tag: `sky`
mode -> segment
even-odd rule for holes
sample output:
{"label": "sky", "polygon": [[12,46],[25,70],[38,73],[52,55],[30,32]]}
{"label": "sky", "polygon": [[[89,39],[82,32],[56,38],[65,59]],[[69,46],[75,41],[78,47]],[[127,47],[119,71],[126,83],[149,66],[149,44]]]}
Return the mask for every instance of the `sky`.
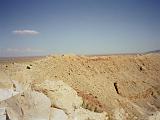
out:
{"label": "sky", "polygon": [[54,54],[104,54],[127,53],[131,53],[144,52],[152,50],[156,50],[160,49],[160,0],[0,0],[0,57],[13,56],[32,56]]}

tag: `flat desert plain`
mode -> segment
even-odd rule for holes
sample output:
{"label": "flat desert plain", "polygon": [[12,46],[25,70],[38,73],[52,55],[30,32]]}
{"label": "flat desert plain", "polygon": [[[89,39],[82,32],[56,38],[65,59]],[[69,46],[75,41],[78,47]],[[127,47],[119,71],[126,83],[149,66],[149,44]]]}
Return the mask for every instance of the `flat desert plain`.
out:
{"label": "flat desert plain", "polygon": [[151,53],[149,54],[120,55],[94,56],[70,55],[53,55],[31,59],[20,59],[16,60],[10,59],[1,60],[0,65],[0,80],[8,79],[17,81],[22,84],[31,84],[31,85],[43,83],[46,80],[60,80],[67,84],[71,87],[77,92],[78,96],[82,97],[83,101],[82,107],[91,111],[100,113],[104,111],[107,113],[109,119],[112,120],[160,120],[160,53]]}

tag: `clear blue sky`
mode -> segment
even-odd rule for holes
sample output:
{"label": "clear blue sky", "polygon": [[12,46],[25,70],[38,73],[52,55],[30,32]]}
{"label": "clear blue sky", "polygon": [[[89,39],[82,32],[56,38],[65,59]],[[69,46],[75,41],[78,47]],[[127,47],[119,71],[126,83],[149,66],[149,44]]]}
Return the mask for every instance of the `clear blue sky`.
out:
{"label": "clear blue sky", "polygon": [[0,0],[0,56],[15,56],[38,55],[56,54],[60,53],[63,54],[67,53],[84,54],[92,54],[125,53],[141,52],[153,50],[160,49],[160,0]]}

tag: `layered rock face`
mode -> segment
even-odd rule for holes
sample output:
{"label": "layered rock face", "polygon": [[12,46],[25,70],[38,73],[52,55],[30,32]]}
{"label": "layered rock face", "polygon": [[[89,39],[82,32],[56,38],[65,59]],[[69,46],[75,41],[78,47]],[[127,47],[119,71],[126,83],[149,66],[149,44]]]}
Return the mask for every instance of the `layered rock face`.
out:
{"label": "layered rock face", "polygon": [[[105,112],[101,113],[98,113],[87,110],[81,107],[83,102],[82,98],[78,96],[76,91],[72,88],[63,82],[61,81],[53,80],[51,81],[47,80],[40,84],[29,84],[32,86],[24,87],[26,86],[23,87],[19,84],[16,81],[16,86],[15,84],[11,82],[12,86],[15,88],[9,87],[4,89],[7,90],[7,89],[10,91],[5,92],[2,94],[0,94],[1,99],[0,104],[0,120],[107,120],[107,115]],[[20,91],[16,91],[16,94],[14,93],[14,89],[17,90],[17,89]],[[20,86],[25,89],[19,89]],[[0,88],[1,91],[5,88]]]}

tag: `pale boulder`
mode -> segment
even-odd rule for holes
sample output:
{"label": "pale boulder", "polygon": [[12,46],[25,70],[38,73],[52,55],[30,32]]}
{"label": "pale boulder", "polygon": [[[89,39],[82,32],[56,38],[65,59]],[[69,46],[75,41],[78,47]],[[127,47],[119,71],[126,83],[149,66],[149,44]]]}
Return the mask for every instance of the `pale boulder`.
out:
{"label": "pale boulder", "polygon": [[24,92],[2,102],[1,102],[0,106],[6,107],[7,109],[7,113],[10,119],[13,120],[47,120],[49,119],[50,109],[51,104],[50,99],[49,99],[42,93],[41,93],[34,91],[29,90]]}
{"label": "pale boulder", "polygon": [[50,119],[48,120],[68,120],[68,117],[63,110],[55,108],[51,108],[50,115]]}
{"label": "pale boulder", "polygon": [[0,120],[6,120],[6,116],[5,107],[1,108],[0,109]]}
{"label": "pale boulder", "polygon": [[20,85],[17,81],[11,80],[1,80],[0,83],[0,101],[2,101],[10,98],[11,97],[16,95],[23,91],[22,85]]}
{"label": "pale boulder", "polygon": [[64,81],[59,81],[53,80],[51,81],[47,80],[43,82],[44,83],[34,85],[33,89],[34,88],[36,90],[41,91],[48,96],[51,100],[52,106],[55,107],[59,108],[65,111],[66,114],[70,114],[74,112],[75,109],[80,107],[81,106],[83,102],[82,98],[78,96],[76,91],[68,85],[63,82]]}

